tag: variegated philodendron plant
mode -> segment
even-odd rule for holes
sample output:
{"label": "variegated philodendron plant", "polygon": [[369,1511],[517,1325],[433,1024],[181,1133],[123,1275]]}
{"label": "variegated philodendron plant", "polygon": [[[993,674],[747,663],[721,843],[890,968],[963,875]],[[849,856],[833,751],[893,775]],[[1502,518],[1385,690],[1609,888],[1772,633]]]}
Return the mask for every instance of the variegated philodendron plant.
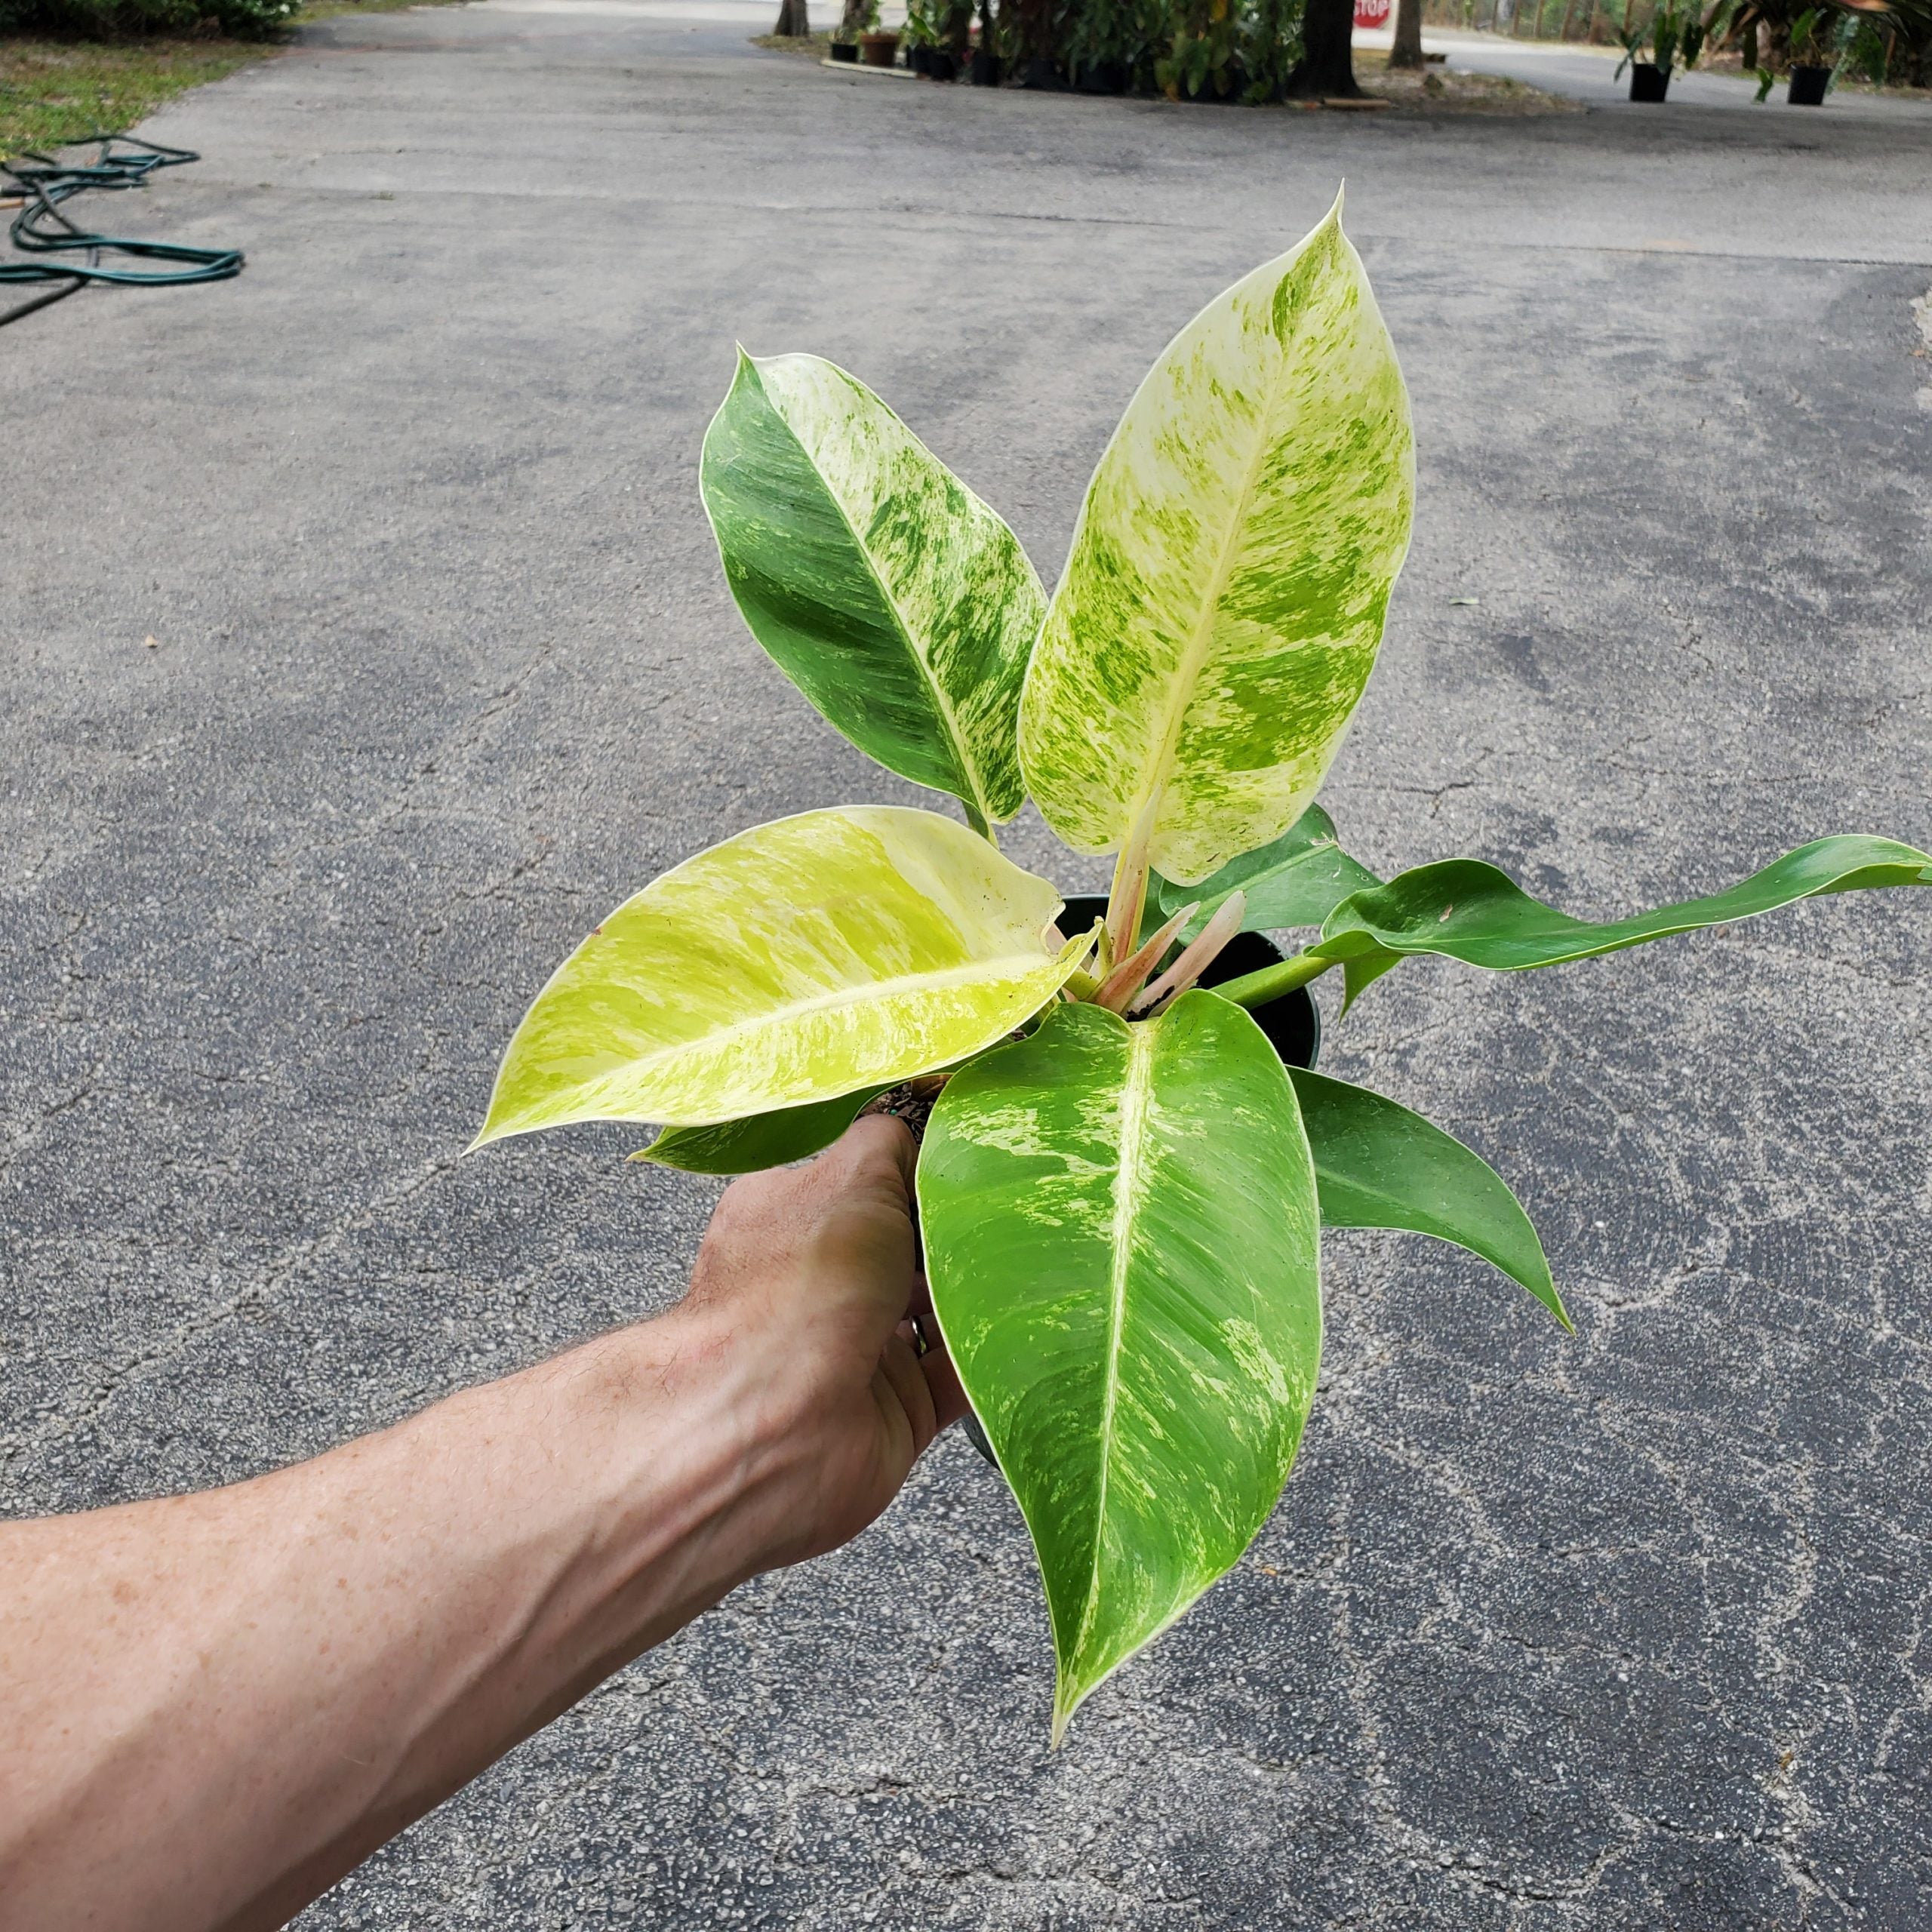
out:
{"label": "variegated philodendron plant", "polygon": [[[1540,904],[1489,865],[1453,859],[1380,881],[1343,852],[1314,797],[1371,670],[1411,525],[1411,412],[1395,355],[1337,204],[1312,234],[1211,302],[1173,341],[1137,392],[1100,460],[1051,600],[1011,531],[857,380],[814,357],[743,358],[703,446],[701,485],[731,589],[754,635],[830,722],[892,772],[956,798],[968,821],[886,805],[817,810],[745,832],[677,866],[614,911],[558,971],[516,1030],[499,1074],[481,1140],[592,1118],[664,1124],[645,1158],[718,1174],[801,1158],[831,1143],[874,1096],[910,1081],[940,1089],[918,1164],[918,1201],[934,1310],[974,1410],[1038,1549],[1057,1658],[1055,1740],[1081,1699],[1237,1561],[1281,1494],[1317,1381],[1321,1226],[1419,1230],[1484,1256],[1568,1324],[1537,1236],[1508,1187],[1478,1156],[1408,1110],[1364,1088],[1283,1064],[1251,1013],[1339,966],[1347,1001],[1411,954],[1510,971],[1555,964],[1854,887],[1932,883],[1932,857],[1886,838],[1835,836],[1795,851],[1730,891],[1620,921],[1589,924]],[[1075,851],[1118,855],[1106,920],[1064,934],[1060,891],[1001,855],[994,835],[1028,795]],[[1233,934],[1300,928],[1319,933],[1283,962],[1202,990],[1198,978]]]}

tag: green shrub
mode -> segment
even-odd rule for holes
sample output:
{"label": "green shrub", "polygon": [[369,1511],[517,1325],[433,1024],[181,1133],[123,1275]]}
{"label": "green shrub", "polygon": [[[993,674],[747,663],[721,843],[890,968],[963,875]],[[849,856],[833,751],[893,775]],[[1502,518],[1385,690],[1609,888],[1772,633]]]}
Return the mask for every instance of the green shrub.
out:
{"label": "green shrub", "polygon": [[221,35],[237,38],[265,38],[286,25],[299,11],[299,0],[0,0],[0,32],[37,34],[102,41],[128,40],[149,35]]}
{"label": "green shrub", "polygon": [[[1181,98],[1266,101],[1280,99],[1288,74],[1300,57],[1303,0],[988,0],[980,10],[983,35],[990,26],[989,45],[1015,68],[1029,58],[1048,57],[1070,83],[1094,69],[1117,69],[1132,92]],[[910,0],[906,32],[912,45],[964,47],[974,0]]]}

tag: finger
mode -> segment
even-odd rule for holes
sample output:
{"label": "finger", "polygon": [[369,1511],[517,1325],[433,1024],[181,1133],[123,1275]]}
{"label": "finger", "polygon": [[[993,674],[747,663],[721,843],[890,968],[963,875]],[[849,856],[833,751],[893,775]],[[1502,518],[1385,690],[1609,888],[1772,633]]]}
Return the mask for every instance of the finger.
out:
{"label": "finger", "polygon": [[942,1432],[968,1414],[970,1405],[953,1363],[943,1343],[936,1343],[926,1355],[918,1358],[918,1365],[924,1377],[934,1406],[937,1431]]}
{"label": "finger", "polygon": [[[938,1429],[942,1431],[962,1417],[971,1407],[945,1343],[932,1300],[928,1278],[922,1272],[914,1279],[910,1315],[917,1318],[917,1328],[930,1345],[918,1361],[933,1395]],[[910,1319],[901,1328],[909,1336],[914,1325]]]}
{"label": "finger", "polygon": [[939,1426],[932,1389],[909,1343],[895,1335],[889,1338],[881,1353],[880,1365],[901,1406],[912,1432],[914,1459],[927,1449],[937,1435]]}
{"label": "finger", "polygon": [[897,1192],[910,1209],[918,1146],[906,1122],[893,1115],[861,1115],[818,1161],[845,1168],[854,1179],[897,1183]]}

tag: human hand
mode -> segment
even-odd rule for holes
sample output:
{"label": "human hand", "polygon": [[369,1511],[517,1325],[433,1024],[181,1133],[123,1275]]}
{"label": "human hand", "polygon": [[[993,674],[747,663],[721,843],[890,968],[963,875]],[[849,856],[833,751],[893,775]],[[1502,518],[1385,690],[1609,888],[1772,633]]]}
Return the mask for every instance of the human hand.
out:
{"label": "human hand", "polygon": [[[833,1147],[805,1166],[741,1177],[724,1192],[702,1244],[681,1315],[709,1331],[710,1346],[735,1356],[758,1392],[760,1454],[776,1464],[770,1500],[774,1564],[800,1561],[846,1543],[882,1512],[937,1434],[966,1412],[967,1403],[940,1340],[917,1259],[911,1207],[916,1144],[902,1121],[876,1115],[860,1118]],[[916,1354],[912,1318],[917,1316],[931,1349]]]}

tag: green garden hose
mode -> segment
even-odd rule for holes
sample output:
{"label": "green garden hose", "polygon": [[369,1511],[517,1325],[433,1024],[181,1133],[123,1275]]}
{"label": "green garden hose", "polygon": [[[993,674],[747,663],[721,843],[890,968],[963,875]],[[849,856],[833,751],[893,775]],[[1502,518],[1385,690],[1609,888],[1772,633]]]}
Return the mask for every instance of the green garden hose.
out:
{"label": "green garden hose", "polygon": [[[8,232],[14,247],[24,252],[51,256],[85,255],[87,260],[19,263],[0,260],[0,284],[49,284],[48,290],[0,314],[0,327],[69,296],[90,283],[148,287],[169,287],[229,278],[240,273],[245,259],[240,251],[205,249],[93,234],[82,229],[60,211],[62,204],[89,190],[116,190],[142,186],[155,171],[198,160],[197,153],[118,136],[96,135],[99,153],[91,165],[67,165],[45,154],[29,152],[0,167],[0,196],[20,195],[21,205]],[[109,251],[135,260],[176,264],[171,268],[148,269],[101,265],[100,255]]]}

